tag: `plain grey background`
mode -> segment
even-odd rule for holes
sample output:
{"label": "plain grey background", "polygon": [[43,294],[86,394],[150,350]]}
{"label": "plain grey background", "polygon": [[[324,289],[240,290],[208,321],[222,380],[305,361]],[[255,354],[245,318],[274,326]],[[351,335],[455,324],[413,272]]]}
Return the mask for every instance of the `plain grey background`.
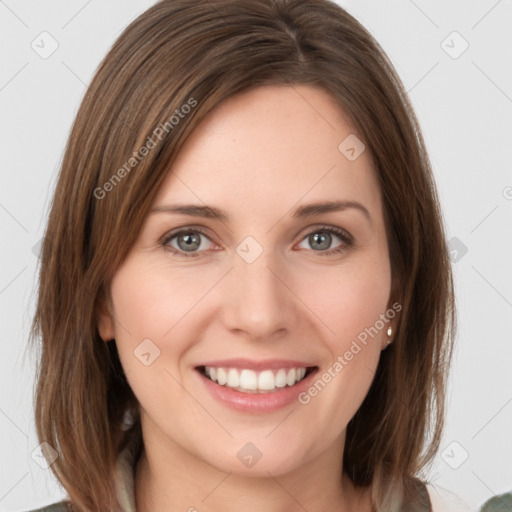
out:
{"label": "plain grey background", "polygon": [[[430,481],[461,496],[471,508],[476,510],[491,495],[512,490],[512,350],[509,337],[512,327],[512,171],[510,151],[512,146],[512,0],[428,2],[424,0],[356,0],[339,2],[371,32],[391,58],[408,91],[420,121],[434,168],[451,246],[456,285],[459,327],[454,365],[450,383],[447,423],[440,453],[429,472]],[[0,511],[18,511],[42,506],[66,496],[48,469],[36,464],[38,446],[32,414],[34,360],[25,350],[34,304],[38,248],[64,147],[77,108],[94,71],[116,38],[129,22],[155,2],[147,0],[83,0],[40,2],[21,0],[0,0],[0,173],[0,221],[2,236],[0,283],[1,334],[2,338],[0,417]]]}

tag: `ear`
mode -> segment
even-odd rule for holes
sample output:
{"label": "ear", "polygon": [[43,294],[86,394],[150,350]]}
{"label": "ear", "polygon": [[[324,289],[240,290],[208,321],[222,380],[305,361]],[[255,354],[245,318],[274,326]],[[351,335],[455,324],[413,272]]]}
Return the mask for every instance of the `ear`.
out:
{"label": "ear", "polygon": [[110,311],[111,307],[107,302],[105,296],[102,292],[98,299],[96,310],[97,312],[96,316],[97,320],[97,328],[100,336],[104,342],[115,339],[114,323],[113,319],[113,315]]}

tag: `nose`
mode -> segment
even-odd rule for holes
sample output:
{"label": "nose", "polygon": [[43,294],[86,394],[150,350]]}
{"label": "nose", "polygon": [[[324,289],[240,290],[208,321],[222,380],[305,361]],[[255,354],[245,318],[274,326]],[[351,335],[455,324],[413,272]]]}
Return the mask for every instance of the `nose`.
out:
{"label": "nose", "polygon": [[222,309],[222,317],[225,327],[235,334],[243,333],[250,339],[257,341],[263,341],[282,336],[296,324],[298,319],[294,295],[289,286],[286,271],[264,253],[251,263],[247,263],[241,257],[236,260],[234,267],[225,281],[224,297]]}

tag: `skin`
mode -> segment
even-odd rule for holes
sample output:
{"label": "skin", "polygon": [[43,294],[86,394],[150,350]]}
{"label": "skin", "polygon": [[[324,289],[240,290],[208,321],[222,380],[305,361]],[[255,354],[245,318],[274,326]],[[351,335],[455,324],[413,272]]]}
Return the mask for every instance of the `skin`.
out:
{"label": "skin", "polygon": [[[353,340],[393,304],[389,255],[379,187],[368,150],[351,162],[337,149],[340,142],[355,131],[334,99],[319,87],[301,86],[264,86],[229,99],[212,111],[187,141],[157,195],[153,206],[186,203],[219,207],[229,213],[229,222],[172,213],[149,213],[134,246],[112,280],[109,299],[101,311],[97,327],[104,341],[115,337],[123,369],[140,404],[145,450],[136,468],[135,487],[137,511],[197,510],[204,511],[370,511],[369,490],[356,490],[341,468],[347,425],[360,406],[370,387],[382,350],[386,347],[388,325],[395,331],[397,316],[380,331],[307,406],[296,402],[273,413],[251,414],[234,411],[210,397],[194,367],[204,361],[238,357],[258,360],[275,358],[307,361],[324,371],[349,349]],[[186,256],[172,254],[159,242],[172,229],[190,226],[206,230],[196,257],[190,257],[176,236],[169,244]],[[369,210],[371,222],[355,207],[294,220],[295,208],[315,201],[356,200]],[[321,225],[343,228],[355,241],[350,247],[334,234],[327,249],[317,249],[309,235],[322,231]],[[144,366],[132,351],[147,337],[161,350],[152,365]],[[264,252],[250,265],[236,253],[236,247],[251,235]],[[262,459],[249,469],[238,460],[237,453],[249,440],[262,452]],[[339,246],[343,251],[329,255],[321,254]]]}

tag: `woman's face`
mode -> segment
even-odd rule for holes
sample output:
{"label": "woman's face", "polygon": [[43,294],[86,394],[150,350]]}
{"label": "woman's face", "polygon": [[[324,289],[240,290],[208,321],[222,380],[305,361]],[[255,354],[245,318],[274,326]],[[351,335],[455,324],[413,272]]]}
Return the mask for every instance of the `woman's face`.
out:
{"label": "woman's face", "polygon": [[[183,147],[158,194],[136,242],[112,280],[110,314],[101,313],[98,328],[103,339],[115,339],[126,376],[140,404],[145,444],[152,443],[162,452],[197,459],[226,472],[255,475],[280,475],[322,456],[342,457],[346,426],[366,396],[388,336],[386,330],[397,323],[389,314],[393,301],[390,296],[391,274],[380,192],[369,155],[334,100],[320,88],[302,85],[258,88],[228,100],[212,111]],[[345,207],[325,211],[308,205],[350,201]],[[202,373],[205,366],[214,368],[215,383]],[[225,218],[211,213],[221,209]],[[187,209],[170,211],[179,205]]]}

